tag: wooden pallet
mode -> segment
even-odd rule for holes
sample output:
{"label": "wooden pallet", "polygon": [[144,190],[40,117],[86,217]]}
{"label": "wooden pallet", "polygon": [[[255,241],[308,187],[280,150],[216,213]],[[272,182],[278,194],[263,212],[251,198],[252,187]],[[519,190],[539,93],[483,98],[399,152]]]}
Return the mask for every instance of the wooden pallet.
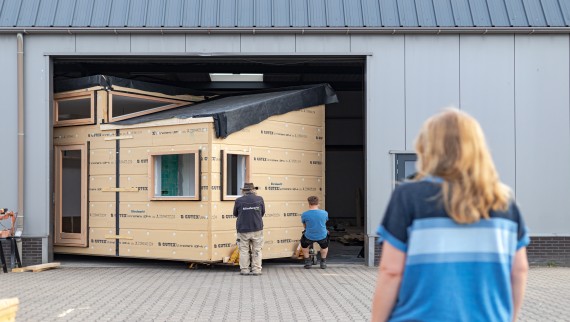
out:
{"label": "wooden pallet", "polygon": [[16,313],[18,309],[19,305],[19,301],[18,298],[12,298],[8,299],[0,299],[0,322],[10,322],[15,321]]}
{"label": "wooden pallet", "polygon": [[50,263],[35,265],[28,266],[20,268],[16,268],[12,269],[12,272],[24,272],[28,271],[37,272],[43,271],[48,269],[57,268],[60,266],[60,262],[53,262],[55,263]]}

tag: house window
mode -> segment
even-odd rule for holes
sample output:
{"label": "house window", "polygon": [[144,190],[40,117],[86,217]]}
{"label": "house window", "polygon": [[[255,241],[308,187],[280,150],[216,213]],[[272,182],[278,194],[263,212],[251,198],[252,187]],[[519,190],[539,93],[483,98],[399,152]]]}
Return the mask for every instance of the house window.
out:
{"label": "house window", "polygon": [[79,93],[56,95],[54,102],[54,126],[67,126],[91,124],[95,124],[94,105],[94,92],[87,93]]}
{"label": "house window", "polygon": [[178,152],[155,154],[150,157],[151,162],[150,166],[152,175],[149,187],[151,200],[200,200],[199,187],[199,151],[176,151]]}
{"label": "house window", "polygon": [[223,200],[234,200],[241,195],[241,189],[245,182],[250,182],[250,158],[248,154],[244,153],[224,152],[223,153],[223,173],[222,177],[223,183]]}
{"label": "house window", "polygon": [[163,98],[147,96],[137,94],[116,92],[110,92],[109,97],[110,105],[110,121],[112,122],[135,117],[173,108],[188,104],[187,102]]}
{"label": "house window", "polygon": [[55,245],[68,246],[87,246],[87,170],[86,145],[55,146],[55,241]]}

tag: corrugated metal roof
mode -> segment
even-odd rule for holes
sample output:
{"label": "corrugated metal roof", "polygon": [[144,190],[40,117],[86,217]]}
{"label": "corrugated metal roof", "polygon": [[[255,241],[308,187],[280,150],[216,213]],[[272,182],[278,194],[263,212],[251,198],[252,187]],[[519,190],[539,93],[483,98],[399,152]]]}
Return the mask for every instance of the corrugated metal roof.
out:
{"label": "corrugated metal roof", "polygon": [[0,0],[0,27],[7,28],[13,27],[112,28],[130,27],[135,28],[272,28],[330,28],[459,27],[570,27],[570,0],[564,0]]}

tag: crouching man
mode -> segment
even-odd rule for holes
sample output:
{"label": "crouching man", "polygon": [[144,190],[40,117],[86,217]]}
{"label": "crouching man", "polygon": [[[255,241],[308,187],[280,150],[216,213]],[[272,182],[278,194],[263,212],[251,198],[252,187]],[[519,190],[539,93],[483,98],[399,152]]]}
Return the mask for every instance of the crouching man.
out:
{"label": "crouching man", "polygon": [[[265,213],[265,208],[264,199],[260,196],[256,196],[256,188],[253,183],[244,183],[242,190],[242,196],[236,199],[234,206],[233,213],[237,218],[236,223],[238,245],[240,254],[239,258],[240,270],[240,275],[250,275],[250,264],[251,262],[251,275],[261,275],[262,265],[262,249],[264,241],[263,236],[263,222],[262,218]],[[250,245],[252,250],[251,261],[250,260]]]}
{"label": "crouching man", "polygon": [[304,257],[304,268],[309,269],[313,266],[309,257],[309,248],[313,243],[317,242],[321,248],[320,252],[321,256],[320,268],[324,270],[327,266],[326,261],[330,237],[326,228],[326,223],[328,220],[328,212],[324,210],[319,209],[319,200],[317,196],[308,196],[309,210],[302,214],[301,219],[305,229],[301,238],[301,245]]}

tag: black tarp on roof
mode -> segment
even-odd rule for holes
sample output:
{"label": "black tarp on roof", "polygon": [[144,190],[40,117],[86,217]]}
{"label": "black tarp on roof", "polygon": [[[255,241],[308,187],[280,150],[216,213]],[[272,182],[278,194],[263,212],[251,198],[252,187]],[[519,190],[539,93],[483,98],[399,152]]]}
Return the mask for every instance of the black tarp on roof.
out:
{"label": "black tarp on roof", "polygon": [[338,100],[335,92],[329,84],[314,85],[285,88],[252,94],[236,95],[217,98],[191,105],[115,122],[115,124],[127,125],[136,124],[173,118],[186,118],[213,117],[217,137],[225,137],[248,126],[256,124],[274,115],[284,114],[288,112],[318,105],[336,103]]}
{"label": "black tarp on roof", "polygon": [[207,95],[211,96],[214,95],[210,93],[200,92],[190,89],[167,85],[146,82],[104,75],[91,75],[93,76],[54,81],[54,92],[56,93],[81,89],[97,86],[101,86],[106,89],[111,90],[115,86],[135,89],[144,91],[161,93],[166,95],[170,95],[174,96],[179,95]]}

